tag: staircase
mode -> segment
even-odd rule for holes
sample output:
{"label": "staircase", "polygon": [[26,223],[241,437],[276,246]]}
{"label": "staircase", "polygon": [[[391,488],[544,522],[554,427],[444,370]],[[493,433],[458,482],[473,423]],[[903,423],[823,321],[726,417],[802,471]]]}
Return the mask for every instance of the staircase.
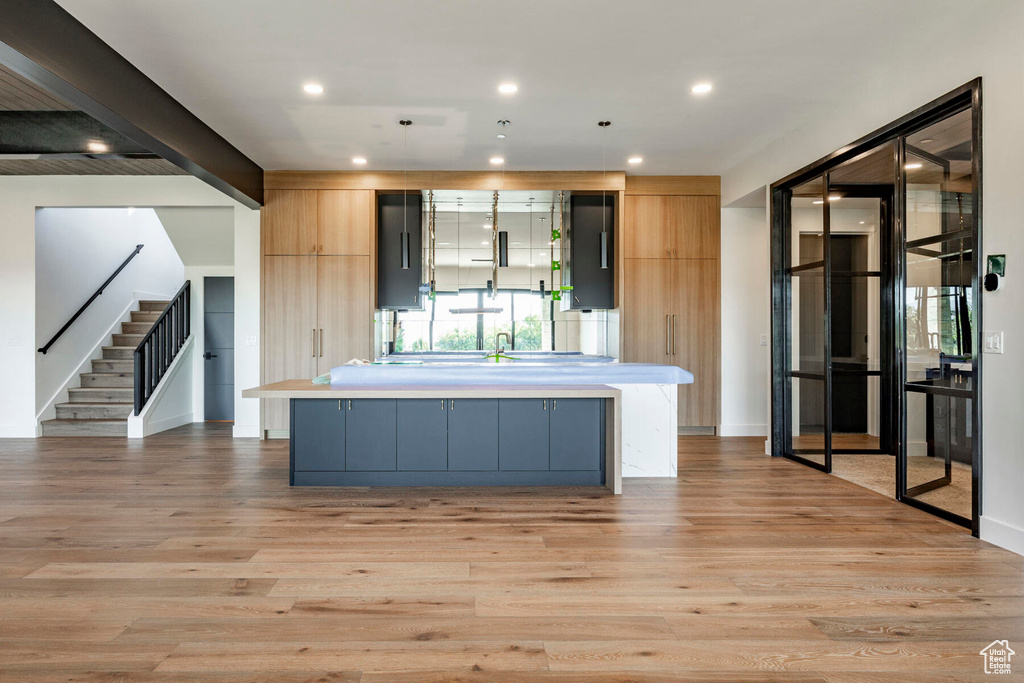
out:
{"label": "staircase", "polygon": [[112,335],[112,345],[103,347],[102,359],[92,361],[92,371],[81,375],[80,387],[69,389],[69,402],[56,404],[56,419],[41,421],[42,435],[70,437],[87,436],[127,436],[127,419],[133,412],[134,386],[134,350],[170,302],[143,300],[140,304],[140,310],[131,312],[131,320],[121,324],[121,331]]}

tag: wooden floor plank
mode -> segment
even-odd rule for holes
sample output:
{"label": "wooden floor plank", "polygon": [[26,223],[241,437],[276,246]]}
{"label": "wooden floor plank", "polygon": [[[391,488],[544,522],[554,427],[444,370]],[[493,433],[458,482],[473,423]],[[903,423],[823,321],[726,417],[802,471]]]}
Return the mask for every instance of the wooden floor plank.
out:
{"label": "wooden floor plank", "polygon": [[766,458],[762,439],[680,438],[678,479],[626,479],[621,497],[597,488],[292,488],[287,485],[287,442],[231,439],[230,425],[193,425],[132,442],[115,438],[0,441],[0,683],[58,681],[69,683],[242,683],[546,682],[770,681],[855,683],[981,680],[980,649],[996,638],[1024,645],[1024,560],[917,510],[790,461]]}

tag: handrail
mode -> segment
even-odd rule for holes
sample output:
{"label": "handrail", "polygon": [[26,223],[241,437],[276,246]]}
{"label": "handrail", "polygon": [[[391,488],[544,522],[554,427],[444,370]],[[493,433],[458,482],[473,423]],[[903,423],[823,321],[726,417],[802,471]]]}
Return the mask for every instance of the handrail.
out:
{"label": "handrail", "polygon": [[191,333],[190,318],[191,311],[190,294],[190,281],[187,279],[134,350],[134,414],[138,416]]}
{"label": "handrail", "polygon": [[113,273],[85,303],[60,329],[45,345],[36,350],[45,355],[49,349],[78,318],[104,290],[127,265],[141,250],[145,246],[142,244],[138,244],[135,249]]}

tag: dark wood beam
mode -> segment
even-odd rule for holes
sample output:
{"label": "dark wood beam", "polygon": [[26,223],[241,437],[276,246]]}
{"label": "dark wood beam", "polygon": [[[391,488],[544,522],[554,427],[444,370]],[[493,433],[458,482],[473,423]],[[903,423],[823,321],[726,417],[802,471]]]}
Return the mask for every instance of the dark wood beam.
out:
{"label": "dark wood beam", "polygon": [[247,206],[257,209],[263,202],[263,170],[52,0],[0,0],[0,63],[152,152],[169,161]]}

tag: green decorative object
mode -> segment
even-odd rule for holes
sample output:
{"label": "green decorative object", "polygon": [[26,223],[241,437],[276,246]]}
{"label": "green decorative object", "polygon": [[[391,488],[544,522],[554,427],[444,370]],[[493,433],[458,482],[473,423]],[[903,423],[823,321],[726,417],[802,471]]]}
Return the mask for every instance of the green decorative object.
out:
{"label": "green decorative object", "polygon": [[571,285],[562,285],[564,286],[560,286],[560,291],[569,291],[573,290],[573,286]]}
{"label": "green decorative object", "polygon": [[551,240],[553,241],[557,240],[561,238],[561,233],[559,229],[552,229],[551,234]]}
{"label": "green decorative object", "polygon": [[553,290],[551,293],[552,300],[555,301],[561,301],[561,292],[558,290]]}
{"label": "green decorative object", "polygon": [[551,269],[552,271],[556,271],[561,270],[561,266],[560,261],[556,260],[553,260],[551,264]]}

